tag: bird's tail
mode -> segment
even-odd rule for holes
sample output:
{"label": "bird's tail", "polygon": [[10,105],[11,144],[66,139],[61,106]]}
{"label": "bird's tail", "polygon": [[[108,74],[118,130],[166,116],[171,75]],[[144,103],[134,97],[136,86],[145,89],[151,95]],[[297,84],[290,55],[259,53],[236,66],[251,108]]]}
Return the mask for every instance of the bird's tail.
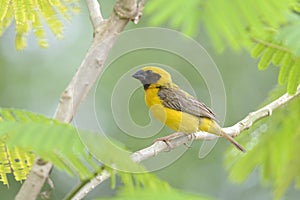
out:
{"label": "bird's tail", "polygon": [[234,138],[229,135],[225,133],[221,130],[220,129],[221,135],[222,136],[225,138],[235,146],[236,148],[245,153],[246,151]]}
{"label": "bird's tail", "polygon": [[[246,152],[246,150],[232,137],[224,132],[221,127],[220,127],[216,121],[210,119],[206,119],[206,121],[199,121],[201,122],[205,125],[201,128],[200,126],[200,130],[202,130],[206,131],[210,133],[216,134],[225,138],[230,142],[239,150],[243,152]],[[203,119],[204,118],[200,119],[203,120]],[[201,125],[201,123],[199,124]]]}

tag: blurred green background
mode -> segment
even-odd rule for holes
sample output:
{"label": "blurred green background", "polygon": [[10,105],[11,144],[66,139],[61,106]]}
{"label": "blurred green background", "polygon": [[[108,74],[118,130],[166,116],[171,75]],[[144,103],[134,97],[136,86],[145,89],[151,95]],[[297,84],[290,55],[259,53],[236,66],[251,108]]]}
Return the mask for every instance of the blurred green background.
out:
{"label": "blurred green background", "polygon": [[[92,40],[92,30],[87,10],[83,2],[81,14],[73,16],[72,21],[65,21],[64,39],[58,41],[48,30],[49,48],[45,49],[39,48],[32,34],[29,35],[28,46],[24,51],[15,51],[14,40],[15,35],[13,25],[8,29],[0,39],[0,106],[20,108],[44,114],[50,117],[54,114],[60,95],[78,68]],[[128,149],[134,151],[150,145],[153,139],[172,132],[166,128],[161,130],[161,134],[145,139],[129,137],[114,122],[110,105],[110,96],[115,83],[125,72],[143,63],[155,62],[170,66],[184,74],[192,86],[196,94],[206,103],[210,105],[210,98],[205,84],[201,77],[197,77],[187,61],[173,54],[157,50],[145,49],[128,53],[113,63],[105,70],[105,74],[98,83],[99,87],[95,87],[81,107],[72,124],[80,128],[100,132],[97,120],[101,120],[101,128],[105,134],[118,140],[126,145]],[[240,199],[272,199],[272,193],[269,187],[260,183],[258,172],[254,172],[245,183],[239,185],[229,181],[223,165],[224,150],[230,145],[225,141],[220,139],[212,152],[203,159],[198,159],[198,153],[201,143],[200,141],[195,142],[192,147],[186,151],[184,155],[168,166],[155,172],[160,178],[166,181],[175,188],[189,192],[203,194],[219,199],[235,200]],[[276,86],[278,69],[272,66],[265,71],[257,71],[257,61],[251,58],[247,52],[233,52],[227,49],[221,54],[216,53],[206,33],[202,31],[194,39],[200,43],[206,49],[217,65],[223,79],[226,92],[226,113],[225,126],[232,125],[252,111],[256,109],[267,96],[269,91]],[[79,180],[75,177],[71,177],[54,168],[51,178],[54,182],[55,186],[50,199],[61,199]],[[148,124],[150,120],[147,109],[143,100],[143,91],[140,87],[133,95],[129,107],[134,121],[141,126]],[[9,188],[0,184],[0,193],[1,199],[13,199],[20,186],[11,176]],[[115,192],[110,189],[108,180],[88,195],[87,199],[99,196],[109,196]],[[104,17],[108,17],[111,12],[114,1],[102,1],[102,9]],[[140,27],[147,27],[148,16],[144,15],[138,25],[131,23],[126,27],[127,30]],[[300,192],[290,189],[283,199],[296,199]],[[169,153],[163,153],[166,158]]]}

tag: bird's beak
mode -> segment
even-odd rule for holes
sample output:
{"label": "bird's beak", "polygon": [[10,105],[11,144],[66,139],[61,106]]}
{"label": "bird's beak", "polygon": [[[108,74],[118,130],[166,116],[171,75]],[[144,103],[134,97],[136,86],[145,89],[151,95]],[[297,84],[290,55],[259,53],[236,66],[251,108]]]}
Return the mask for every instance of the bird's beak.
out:
{"label": "bird's beak", "polygon": [[144,80],[145,80],[146,77],[144,71],[142,70],[140,70],[138,71],[131,76],[141,81]]}

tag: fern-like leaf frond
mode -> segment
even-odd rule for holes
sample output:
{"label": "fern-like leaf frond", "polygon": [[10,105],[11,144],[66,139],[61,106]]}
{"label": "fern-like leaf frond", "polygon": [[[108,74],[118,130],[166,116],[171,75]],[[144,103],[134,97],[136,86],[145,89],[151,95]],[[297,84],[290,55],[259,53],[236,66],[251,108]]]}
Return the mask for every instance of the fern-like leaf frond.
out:
{"label": "fern-like leaf frond", "polygon": [[[8,148],[6,144],[7,136],[1,136],[0,139],[0,181],[4,184],[8,184],[7,178],[7,174],[13,173],[16,180],[21,181],[26,179],[26,176],[29,172],[32,166],[35,156],[32,152],[28,151],[24,151],[17,147]],[[39,116],[39,117],[31,113],[18,110],[8,109],[0,109],[0,124],[4,124],[6,122],[17,122],[22,121],[20,122],[43,121],[47,121],[48,119],[44,117]]]}
{"label": "fern-like leaf frond", "polygon": [[185,1],[181,0],[165,2],[164,0],[153,0],[148,2],[145,10],[146,14],[152,15],[152,19],[149,21],[154,25],[159,25],[168,21],[173,28],[180,28],[185,33],[194,36],[199,30],[202,23],[211,38],[213,43],[218,50],[222,51],[227,44],[235,50],[239,50],[243,47],[249,47],[252,43],[249,34],[249,29],[254,34],[265,32],[266,27],[275,29],[287,21],[286,16],[287,13],[291,12],[290,8],[297,4],[297,0],[281,1],[273,0],[268,2],[256,0],[233,0],[229,3],[222,0],[209,0],[211,1],[195,0]]}
{"label": "fern-like leaf frond", "polygon": [[[99,173],[104,166],[113,167],[122,171],[138,172],[145,171],[137,164],[132,162],[130,158],[130,152],[124,150],[107,138],[95,133],[80,131],[68,124],[64,124],[52,119],[49,119],[43,116],[25,111],[12,109],[0,109],[0,115],[1,119],[0,128],[0,137],[1,141],[0,146],[0,180],[5,184],[7,184],[6,174],[13,172],[16,180],[24,180],[26,176],[31,168],[35,155],[39,156],[45,160],[49,161],[59,168],[67,172],[72,175],[77,175],[84,180],[88,179],[94,175],[94,173]],[[94,151],[95,156],[92,155]]]}
{"label": "fern-like leaf frond", "polygon": [[[298,12],[300,9],[298,0],[279,1],[275,0],[266,1],[252,0],[233,0],[229,3],[222,0],[212,0],[208,1],[200,0],[182,1],[184,0],[166,2],[162,0],[152,0],[147,4],[145,12],[153,16],[150,22],[155,25],[161,24],[167,22],[173,27],[179,28],[187,34],[194,35],[200,28],[202,24],[212,41],[218,51],[222,51],[226,45],[237,51],[245,48],[248,50],[252,48],[254,42],[255,46],[252,50],[252,55],[256,58],[260,57],[258,68],[262,70],[266,69],[270,63],[280,66],[279,83],[283,84],[287,83],[287,88],[289,93],[294,93],[300,82],[299,74],[300,43],[300,18]],[[188,29],[184,29],[184,27],[193,27]]]}
{"label": "fern-like leaf frond", "polygon": [[278,83],[282,85],[287,83],[287,91],[291,94],[295,93],[297,88],[300,83],[300,56],[295,54],[293,50],[283,45],[283,41],[277,41],[274,39],[275,35],[274,33],[270,33],[261,39],[253,38],[253,41],[257,44],[252,48],[251,55],[255,58],[260,58],[258,66],[259,70],[264,70],[272,63],[277,66],[280,66],[280,69],[278,77]]}
{"label": "fern-like leaf frond", "polygon": [[[271,120],[262,120],[251,129],[251,133],[245,135],[245,139],[249,140],[249,134],[251,135],[252,141],[249,142],[247,147],[250,151],[244,155],[240,155],[230,150],[224,163],[228,166],[229,172],[229,177],[233,180],[237,182],[245,181],[248,176],[257,168],[260,169],[262,181],[273,186],[275,199],[280,199],[289,186],[294,183],[298,186],[300,178],[300,160],[297,152],[300,152],[300,128],[299,124],[300,114],[300,98],[296,98],[285,107],[281,108],[272,114]],[[277,98],[284,92],[284,87],[282,86],[273,91],[268,100],[269,102]]]}
{"label": "fern-like leaf frond", "polygon": [[194,200],[212,200],[213,198],[196,194],[187,193],[173,189],[165,191],[164,188],[159,188],[161,189],[154,190],[150,188],[136,188],[132,191],[126,187],[118,191],[117,195],[111,198],[100,198],[96,200],[124,200],[128,199],[132,200],[149,199],[166,199],[179,200],[183,199]]}
{"label": "fern-like leaf frond", "polygon": [[27,36],[30,30],[32,29],[38,42],[39,46],[43,47],[47,47],[48,43],[46,37],[45,29],[42,24],[43,20],[47,24],[54,35],[58,37],[58,38],[62,38],[63,34],[63,25],[62,18],[69,20],[71,12],[79,10],[79,0],[72,1],[66,0],[53,0],[49,1],[35,0],[3,0],[0,5],[0,37],[6,28],[10,25],[13,20],[15,21],[16,30],[15,45],[18,50],[24,49],[27,45]]}
{"label": "fern-like leaf frond", "polygon": [[288,23],[280,27],[280,28],[276,34],[275,40],[280,41],[282,41],[283,45],[290,49],[296,56],[299,56],[300,54],[300,43],[299,39],[300,35],[300,19],[299,14],[291,13],[288,16]]}

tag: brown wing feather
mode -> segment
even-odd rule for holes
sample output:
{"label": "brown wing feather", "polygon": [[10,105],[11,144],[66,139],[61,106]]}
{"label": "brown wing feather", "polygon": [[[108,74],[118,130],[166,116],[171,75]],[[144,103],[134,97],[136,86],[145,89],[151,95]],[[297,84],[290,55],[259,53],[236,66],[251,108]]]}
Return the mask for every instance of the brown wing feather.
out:
{"label": "brown wing feather", "polygon": [[199,117],[206,117],[211,119],[216,120],[216,116],[210,108],[209,108],[203,103],[199,101],[194,97],[179,88],[179,87],[175,85],[171,87],[161,87],[158,93],[158,95],[163,102],[163,105],[169,108],[180,111]]}

